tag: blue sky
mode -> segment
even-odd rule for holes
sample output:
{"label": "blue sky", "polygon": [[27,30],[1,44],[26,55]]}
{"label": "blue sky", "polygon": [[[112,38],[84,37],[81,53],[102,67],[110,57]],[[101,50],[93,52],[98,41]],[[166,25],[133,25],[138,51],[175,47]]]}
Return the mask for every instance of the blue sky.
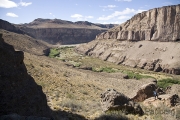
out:
{"label": "blue sky", "polygon": [[175,5],[180,4],[180,0],[0,0],[0,19],[1,19],[17,24],[24,23],[28,23],[32,21],[37,18],[59,19],[71,21],[75,22],[76,21],[87,21],[95,23],[114,23],[118,24],[122,23],[131,18],[134,14],[147,10],[154,8],[159,7],[170,5]]}

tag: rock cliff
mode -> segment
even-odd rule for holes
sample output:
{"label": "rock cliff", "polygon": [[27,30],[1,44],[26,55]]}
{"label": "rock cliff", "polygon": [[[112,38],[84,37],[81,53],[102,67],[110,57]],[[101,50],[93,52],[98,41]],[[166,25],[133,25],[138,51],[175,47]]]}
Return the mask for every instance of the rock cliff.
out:
{"label": "rock cliff", "polygon": [[178,42],[180,39],[180,24],[179,20],[180,16],[180,5],[169,6],[160,8],[156,8],[136,15],[126,22],[122,24],[96,36],[96,40],[93,41],[86,44],[79,45],[76,49],[77,52],[88,55],[97,57],[104,60],[133,67],[137,67],[143,69],[159,72],[161,71],[166,73],[175,74],[180,74],[180,60],[179,62],[180,56],[179,54],[180,50],[180,43]]}
{"label": "rock cliff", "polygon": [[21,30],[17,28],[17,27],[10,23],[1,19],[0,20],[0,29],[2,29],[13,32],[21,34],[24,34],[24,31]]}
{"label": "rock cliff", "polygon": [[15,51],[13,47],[5,43],[3,39],[2,38],[2,34],[0,34],[0,85],[0,112],[0,116],[3,115],[15,113],[25,116],[35,116],[50,117],[50,109],[47,104],[47,100],[45,95],[42,91],[42,87],[36,84],[34,80],[31,76],[28,75],[26,68],[23,62],[23,58],[24,58],[23,52],[19,51]]}
{"label": "rock cliff", "polygon": [[161,41],[166,41],[164,42],[171,41],[180,41],[180,3],[179,5],[167,6],[159,8],[152,9],[148,11],[143,12],[135,15],[129,20],[128,20],[124,23],[106,32],[97,35],[96,39],[112,39],[123,40],[138,41],[142,40]]}
{"label": "rock cliff", "polygon": [[96,24],[85,21],[73,22],[57,19],[43,19],[40,18],[36,19],[32,22],[28,24],[16,25],[18,27],[30,35],[37,39],[40,39],[45,41],[51,44],[74,44],[85,43],[93,40],[94,38],[95,40],[96,35],[105,31],[115,26],[116,25],[110,24],[105,25],[101,24]]}

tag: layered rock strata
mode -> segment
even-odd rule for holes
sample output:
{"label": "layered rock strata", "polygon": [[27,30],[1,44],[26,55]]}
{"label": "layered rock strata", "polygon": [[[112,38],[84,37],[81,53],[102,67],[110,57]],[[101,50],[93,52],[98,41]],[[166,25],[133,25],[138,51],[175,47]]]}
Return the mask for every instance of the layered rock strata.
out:
{"label": "layered rock strata", "polygon": [[39,18],[37,19],[36,19],[32,22],[27,24],[17,25],[16,26],[30,35],[37,39],[40,39],[45,41],[51,44],[75,44],[84,43],[94,40],[97,34],[98,34],[108,30],[108,29],[113,27],[116,25],[110,24],[105,24],[107,25],[102,24],[98,24],[92,23],[86,21],[82,21],[74,22],[57,19],[43,19]]}
{"label": "layered rock strata", "polygon": [[106,32],[104,32],[96,36],[96,40],[93,41],[86,44],[83,44],[76,47],[76,51],[80,53],[100,58],[100,59],[116,63],[117,64],[121,64],[133,67],[137,67],[143,69],[159,72],[163,72],[173,74],[180,74],[180,54],[179,56],[180,48],[180,43],[178,42],[180,39],[180,9],[180,5],[176,5],[172,6],[168,6],[160,8],[156,8],[151,10],[140,13],[136,15],[126,22],[118,26],[113,28]]}
{"label": "layered rock strata", "polygon": [[161,41],[166,41],[164,42],[173,41],[180,41],[180,3],[179,5],[167,6],[159,8],[151,9],[151,10],[136,14],[129,20],[128,20],[124,23],[118,26],[113,28],[106,32],[104,32],[96,36],[96,39],[112,39],[123,40],[138,41],[142,40]]}

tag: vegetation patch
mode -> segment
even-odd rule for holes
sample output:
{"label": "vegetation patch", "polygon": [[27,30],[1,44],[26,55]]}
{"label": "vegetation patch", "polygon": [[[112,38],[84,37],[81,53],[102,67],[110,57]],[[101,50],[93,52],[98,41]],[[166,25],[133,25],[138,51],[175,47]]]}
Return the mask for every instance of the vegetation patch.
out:
{"label": "vegetation patch", "polygon": [[117,71],[116,69],[109,67],[102,67],[100,68],[92,68],[92,71],[97,72],[102,72],[113,73]]}
{"label": "vegetation patch", "polygon": [[78,111],[82,109],[82,105],[77,101],[72,99],[66,99],[62,101],[61,106],[64,107],[70,108],[73,112]]}
{"label": "vegetation patch", "polygon": [[169,78],[166,79],[158,80],[157,84],[158,86],[159,87],[164,89],[168,87],[169,86],[173,85],[174,84],[180,84],[180,80]]}
{"label": "vegetation patch", "polygon": [[152,76],[142,75],[141,74],[130,71],[123,71],[123,73],[127,74],[129,79],[135,79],[139,80],[143,78],[154,78]]}
{"label": "vegetation patch", "polygon": [[50,49],[49,57],[53,58],[59,56],[60,54],[59,49],[55,48],[51,48],[53,49]]}

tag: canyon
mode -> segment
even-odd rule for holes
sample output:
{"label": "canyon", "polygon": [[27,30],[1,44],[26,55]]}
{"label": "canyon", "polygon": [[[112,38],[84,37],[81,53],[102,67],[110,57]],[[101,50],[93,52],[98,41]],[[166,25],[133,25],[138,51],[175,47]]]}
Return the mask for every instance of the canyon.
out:
{"label": "canyon", "polygon": [[111,29],[96,36],[96,40],[90,42],[85,44],[79,45],[76,49],[77,52],[83,54],[97,57],[103,60],[125,65],[158,72],[163,72],[173,74],[180,74],[180,60],[179,62],[180,57],[178,53],[180,52],[180,42],[179,44],[180,36],[180,5],[175,5],[171,6],[167,6],[159,8],[152,9],[135,15],[129,20],[122,24]]}

